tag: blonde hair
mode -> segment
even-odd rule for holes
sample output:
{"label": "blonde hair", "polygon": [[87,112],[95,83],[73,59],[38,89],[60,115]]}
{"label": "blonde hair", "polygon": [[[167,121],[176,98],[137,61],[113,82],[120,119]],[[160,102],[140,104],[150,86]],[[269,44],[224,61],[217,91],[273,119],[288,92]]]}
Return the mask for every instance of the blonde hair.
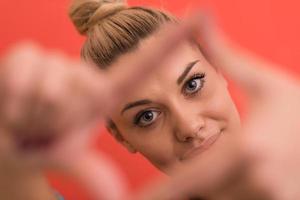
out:
{"label": "blonde hair", "polygon": [[91,61],[101,68],[106,68],[116,60],[120,56],[136,48],[141,40],[146,38],[159,29],[160,26],[169,22],[177,23],[177,19],[172,15],[166,12],[157,9],[142,7],[129,7],[123,0],[74,0],[69,11],[69,15],[78,31],[87,37],[81,51],[81,56],[86,60]]}

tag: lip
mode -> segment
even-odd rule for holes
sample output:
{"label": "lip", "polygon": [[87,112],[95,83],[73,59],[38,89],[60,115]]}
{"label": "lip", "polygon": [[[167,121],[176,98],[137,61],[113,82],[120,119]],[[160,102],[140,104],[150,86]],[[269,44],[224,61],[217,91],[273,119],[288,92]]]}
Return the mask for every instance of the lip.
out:
{"label": "lip", "polygon": [[202,153],[207,150],[218,140],[222,133],[222,131],[220,131],[220,132],[211,136],[204,141],[198,146],[189,150],[183,155],[182,160],[186,160],[194,157]]}

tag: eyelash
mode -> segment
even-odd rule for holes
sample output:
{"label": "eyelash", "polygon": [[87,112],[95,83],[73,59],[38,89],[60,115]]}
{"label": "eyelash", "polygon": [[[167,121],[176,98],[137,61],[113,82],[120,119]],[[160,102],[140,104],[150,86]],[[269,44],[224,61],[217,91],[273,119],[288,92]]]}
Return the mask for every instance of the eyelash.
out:
{"label": "eyelash", "polygon": [[[206,74],[204,73],[196,73],[192,75],[184,84],[182,89],[182,93],[186,96],[192,96],[198,93],[203,88],[205,81]],[[194,80],[198,80],[198,79],[200,80],[200,84],[199,89],[198,87],[196,91],[189,94],[184,90],[187,88],[187,84],[192,81]]]}
{"label": "eyelash", "polygon": [[[204,73],[195,73],[185,82],[182,89],[182,93],[186,96],[192,96],[196,94],[203,88],[205,81],[206,74]],[[155,123],[156,118],[155,120],[154,118],[154,122],[152,122],[146,125],[140,125],[142,117],[148,112],[152,112],[152,114],[155,113],[154,115],[157,114],[156,119],[162,113],[154,109],[145,109],[147,110],[143,110],[136,114],[136,115],[133,121],[133,124],[139,127],[145,128],[146,127],[150,126],[154,123]],[[190,93],[192,94],[187,94],[185,91],[186,88],[188,83],[194,80],[197,80],[200,79],[200,85],[195,92]]]}
{"label": "eyelash", "polygon": [[135,117],[133,122],[136,126],[143,127],[147,127],[153,124],[154,123],[156,122],[149,123],[151,124],[143,125],[139,124],[141,120],[141,119],[143,116],[144,115],[148,112],[154,112],[158,115],[155,117],[160,117],[158,116],[162,113],[160,111],[153,109],[146,109],[148,110],[143,110],[138,113]]}

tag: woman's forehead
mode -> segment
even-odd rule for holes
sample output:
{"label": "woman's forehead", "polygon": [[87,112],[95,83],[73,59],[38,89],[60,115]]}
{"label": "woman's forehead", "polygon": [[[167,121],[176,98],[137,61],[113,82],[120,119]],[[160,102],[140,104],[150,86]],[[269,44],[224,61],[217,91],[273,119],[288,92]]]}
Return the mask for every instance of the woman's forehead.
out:
{"label": "woman's forehead", "polygon": [[[206,67],[203,65],[205,60],[198,48],[187,41],[178,47],[177,48],[173,53],[166,58],[164,62],[161,63],[161,67],[157,70],[154,72],[153,77],[165,77],[167,74],[174,73],[173,76],[177,76],[179,74],[185,69],[188,64],[195,61],[195,60],[199,60],[199,66],[197,66],[201,68]],[[151,42],[155,42],[156,38],[157,37],[151,37],[140,43],[141,44],[137,50],[141,52],[146,50],[148,44],[149,46]]]}

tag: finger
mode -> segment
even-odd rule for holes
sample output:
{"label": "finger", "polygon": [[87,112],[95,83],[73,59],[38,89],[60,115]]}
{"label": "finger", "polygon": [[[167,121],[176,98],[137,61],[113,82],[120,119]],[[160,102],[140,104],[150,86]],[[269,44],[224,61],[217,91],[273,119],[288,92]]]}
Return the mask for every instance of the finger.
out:
{"label": "finger", "polygon": [[12,141],[8,136],[7,130],[2,128],[0,128],[1,133],[0,136],[0,163],[6,162],[8,158],[9,159],[13,159],[11,155],[12,150],[13,146]]}
{"label": "finger", "polygon": [[[293,158],[299,157],[298,145],[299,126],[298,119],[298,106],[299,98],[297,98],[297,91],[295,90],[292,94],[284,95],[286,99],[280,104],[273,105],[268,109],[261,109],[248,119],[243,139],[243,145],[245,153],[255,164],[252,169],[252,176],[256,183],[273,195],[280,197],[283,195],[288,195],[297,191],[293,180],[297,180],[299,165],[299,160]],[[290,199],[286,197],[278,199]],[[283,165],[278,163],[286,163]]]}
{"label": "finger", "polygon": [[94,198],[95,199],[108,199],[115,200],[124,199],[128,194],[128,187],[125,179],[120,172],[113,163],[100,154],[89,153],[84,156],[82,160],[78,160],[74,165],[74,171],[79,179]]}
{"label": "finger", "polygon": [[93,199],[108,199],[117,200],[122,199],[127,196],[128,188],[127,184],[123,175],[115,165],[110,160],[100,153],[90,150],[89,143],[91,128],[94,127],[94,123],[89,126],[80,129],[75,129],[73,133],[66,134],[46,154],[42,154],[44,158],[40,158],[40,162],[43,163],[44,168],[49,169],[68,175],[78,181],[86,190]]}
{"label": "finger", "polygon": [[225,73],[236,82],[236,84],[242,88],[251,99],[258,102],[270,91],[277,91],[276,87],[287,77],[286,73],[279,71],[280,67],[253,54],[234,43],[227,38],[217,26],[213,23],[211,18],[204,16],[204,18],[200,32],[200,40],[203,50],[212,64]]}
{"label": "finger", "polygon": [[104,104],[108,110],[113,108],[113,104],[121,99],[132,90],[132,86],[137,87],[136,83],[140,81],[144,81],[152,72],[161,66],[160,64],[164,62],[183,42],[197,29],[198,23],[198,16],[196,16],[187,21],[183,24],[179,26],[170,25],[164,27],[155,43],[151,43],[144,51],[138,51],[134,58],[131,57],[122,59],[113,66],[109,72],[107,79],[107,83],[105,88],[103,88],[104,94],[108,94],[107,96],[108,98]]}
{"label": "finger", "polygon": [[[234,140],[232,142],[223,140],[223,142],[219,143],[219,147],[215,151],[211,151],[196,159],[189,163],[187,163],[182,167],[173,171],[171,181],[164,181],[156,183],[152,188],[146,190],[139,196],[133,199],[147,200],[154,199],[183,199],[195,195],[201,195],[204,197],[209,199],[224,191],[224,188],[229,187],[229,185],[233,185],[240,176],[246,164],[243,160],[237,147]],[[223,151],[220,151],[220,147],[222,147]],[[214,167],[212,167],[212,162]]]}
{"label": "finger", "polygon": [[36,77],[35,71],[38,66],[42,61],[43,57],[41,51],[37,47],[29,45],[22,45],[13,49],[9,55],[5,59],[3,68],[1,68],[1,75],[0,79],[2,88],[1,92],[2,94],[1,99],[2,99],[0,107],[2,116],[1,121],[2,125],[6,124],[8,127],[5,128],[10,127],[10,122],[18,123],[25,119],[23,113],[24,114],[27,107],[25,104],[26,100],[35,86],[34,84]]}
{"label": "finger", "polygon": [[90,196],[94,199],[108,199],[115,200],[124,199],[128,194],[128,186],[126,180],[123,175],[116,166],[112,162],[99,152],[96,153],[92,151],[85,148],[81,148],[80,150],[75,150],[71,153],[66,154],[63,152],[61,153],[65,155],[62,161],[63,165],[58,172],[64,173],[78,181],[86,190]]}

